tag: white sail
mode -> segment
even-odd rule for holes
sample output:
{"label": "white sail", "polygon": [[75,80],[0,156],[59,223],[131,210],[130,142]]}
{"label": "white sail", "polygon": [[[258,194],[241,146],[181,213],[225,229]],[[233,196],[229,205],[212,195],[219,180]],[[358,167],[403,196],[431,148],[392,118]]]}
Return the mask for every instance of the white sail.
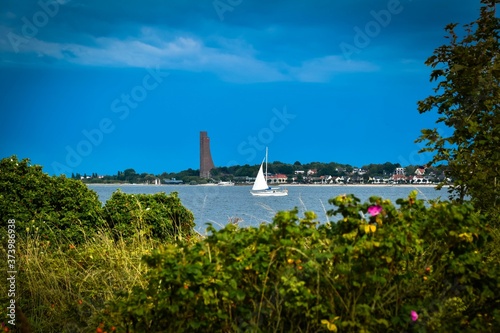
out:
{"label": "white sail", "polygon": [[263,162],[261,165],[256,178],[253,186],[252,189],[254,191],[264,190],[269,188],[269,187],[266,180],[264,176],[263,169]]}
{"label": "white sail", "polygon": [[[267,164],[268,150],[266,146],[266,155],[264,160],[261,165],[253,186],[251,191],[250,191],[253,196],[287,196],[289,192],[285,189],[275,188],[270,188],[267,183]],[[264,175],[263,168],[264,162],[266,166],[266,176]]]}

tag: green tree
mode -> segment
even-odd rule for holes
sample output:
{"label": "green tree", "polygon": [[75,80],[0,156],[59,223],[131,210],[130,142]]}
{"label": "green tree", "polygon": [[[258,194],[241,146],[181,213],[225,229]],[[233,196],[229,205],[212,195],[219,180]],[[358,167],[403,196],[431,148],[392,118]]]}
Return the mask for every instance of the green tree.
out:
{"label": "green tree", "polygon": [[155,181],[156,177],[152,174],[147,174],[142,178],[144,178],[144,182],[145,181],[148,183],[153,183]]}
{"label": "green tree", "polygon": [[245,164],[236,170],[234,175],[239,177],[250,176],[254,176],[257,174],[259,166],[251,166],[247,164]]}
{"label": "green tree", "polygon": [[130,168],[131,169],[126,169],[123,173],[124,179],[129,182],[134,184],[139,176],[136,172],[135,170]]}
{"label": "green tree", "polygon": [[279,162],[275,162],[269,165],[271,172],[284,174],[286,175],[290,175],[294,173],[294,170],[292,166],[288,164],[286,164]]}
{"label": "green tree", "polygon": [[60,240],[79,244],[85,240],[85,236],[92,235],[96,229],[104,225],[101,203],[96,193],[88,188],[81,181],[67,178],[63,175],[52,177],[42,171],[42,167],[38,165],[31,165],[29,159],[18,160],[16,156],[0,160],[0,216],[4,219],[0,222],[3,227],[1,233],[7,230],[5,225],[8,219],[15,219],[16,223],[17,236],[21,237],[27,234],[32,234],[41,239]]}
{"label": "green tree", "polygon": [[318,174],[321,175],[331,175],[335,173],[336,171],[336,167],[334,163],[327,163],[329,164],[325,164],[320,168],[318,170]]}
{"label": "green tree", "polygon": [[481,0],[482,6],[480,16],[475,22],[465,25],[465,36],[460,37],[456,31],[457,24],[449,24],[445,29],[448,33],[449,44],[438,47],[425,63],[433,69],[429,80],[437,82],[433,95],[417,103],[419,112],[423,113],[435,110],[440,116],[436,123],[443,123],[452,130],[452,134],[446,137],[436,129],[424,129],[416,142],[426,142],[426,147],[421,151],[433,153],[432,165],[447,164],[447,177],[453,178],[454,184],[450,189],[450,196],[461,202],[469,195],[476,207],[493,212],[498,212],[500,204],[499,192],[500,180],[500,124],[500,87],[499,38],[500,21],[495,15],[496,5],[500,0]]}
{"label": "green tree", "polygon": [[164,192],[153,194],[127,194],[117,190],[105,204],[103,214],[105,219],[115,234],[116,238],[129,238],[138,233],[142,233],[148,237],[165,241],[166,240],[181,239],[184,237],[189,237],[193,235],[194,219],[192,212],[185,208],[181,203],[177,193],[165,194]]}

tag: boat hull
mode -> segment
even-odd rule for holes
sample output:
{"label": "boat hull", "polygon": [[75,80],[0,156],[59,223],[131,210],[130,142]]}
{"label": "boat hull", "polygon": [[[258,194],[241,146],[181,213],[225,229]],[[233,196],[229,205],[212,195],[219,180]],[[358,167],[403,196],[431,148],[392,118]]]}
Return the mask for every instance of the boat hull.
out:
{"label": "boat hull", "polygon": [[288,191],[278,190],[266,190],[262,191],[250,191],[250,193],[254,196],[286,196],[288,195]]}

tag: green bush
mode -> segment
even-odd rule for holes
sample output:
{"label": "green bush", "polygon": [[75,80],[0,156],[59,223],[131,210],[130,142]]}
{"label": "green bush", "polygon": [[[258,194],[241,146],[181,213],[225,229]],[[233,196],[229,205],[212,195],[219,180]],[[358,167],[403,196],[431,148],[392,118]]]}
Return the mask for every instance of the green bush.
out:
{"label": "green bush", "polygon": [[93,234],[96,229],[104,224],[101,204],[96,193],[88,189],[86,185],[79,181],[60,176],[51,177],[42,171],[42,167],[37,165],[30,165],[29,159],[18,160],[16,156],[0,160],[0,211],[2,232],[7,230],[6,226],[8,219],[16,219],[16,237],[24,237],[27,233],[36,231],[40,237],[49,240],[64,239],[72,243],[81,243],[87,235]]}
{"label": "green bush", "polygon": [[[340,215],[340,221],[322,225],[317,223],[314,214],[307,212],[304,219],[298,219],[296,210],[278,213],[272,223],[253,228],[240,229],[231,224],[218,231],[209,226],[210,235],[200,242],[190,245],[181,244],[167,245],[144,259],[150,268],[146,276],[149,285],[120,294],[108,307],[103,317],[104,322],[127,332],[312,332],[331,331],[354,332],[448,332],[452,331],[493,332],[500,325],[499,300],[498,257],[486,252],[492,241],[486,222],[470,205],[459,205],[447,202],[433,202],[427,205],[412,193],[407,200],[398,200],[399,209],[387,200],[375,197],[362,205],[354,196],[341,196],[329,201],[336,206],[329,215]],[[412,320],[412,310],[418,319]]]}
{"label": "green bush", "polygon": [[194,229],[194,217],[191,211],[185,208],[181,203],[176,192],[170,194],[160,193],[150,195],[146,194],[127,194],[117,190],[106,203],[104,207],[104,216],[106,221],[117,237],[127,238],[137,233],[160,240],[170,240],[188,238],[192,236]]}
{"label": "green bush", "polygon": [[[0,161],[0,215],[3,227],[0,231],[3,245],[0,250],[0,261],[7,263],[7,224],[10,219],[15,219],[15,247],[16,283],[17,329],[21,321],[20,310],[24,313],[34,332],[63,332],[74,333],[96,331],[105,302],[113,300],[119,291],[128,290],[135,286],[146,286],[145,273],[148,267],[140,259],[166,241],[174,241],[173,235],[186,237],[192,235],[193,215],[181,205],[176,194],[141,195],[137,196],[115,193],[104,211],[96,193],[90,190],[80,181],[59,177],[51,177],[43,173],[41,166],[31,165],[27,159],[20,161],[14,156]],[[8,284],[4,283],[0,288],[1,317],[7,324]],[[104,217],[109,218],[109,226]],[[190,241],[197,241],[195,236]]]}

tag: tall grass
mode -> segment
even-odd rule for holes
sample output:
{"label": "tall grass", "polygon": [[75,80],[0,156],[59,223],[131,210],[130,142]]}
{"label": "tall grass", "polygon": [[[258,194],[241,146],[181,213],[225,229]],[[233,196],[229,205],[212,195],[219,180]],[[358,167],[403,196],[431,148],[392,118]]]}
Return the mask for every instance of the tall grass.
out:
{"label": "tall grass", "polygon": [[85,242],[75,246],[63,238],[51,242],[40,237],[36,231],[28,233],[27,237],[18,239],[18,285],[19,291],[18,304],[29,320],[34,332],[93,332],[99,324],[99,318],[106,302],[112,300],[118,292],[129,291],[135,286],[146,287],[144,276],[148,266],[140,259],[145,255],[150,254],[153,249],[161,247],[161,242],[148,236],[138,224],[137,232],[132,237],[126,238],[113,236],[111,230],[103,228],[87,238]]}

